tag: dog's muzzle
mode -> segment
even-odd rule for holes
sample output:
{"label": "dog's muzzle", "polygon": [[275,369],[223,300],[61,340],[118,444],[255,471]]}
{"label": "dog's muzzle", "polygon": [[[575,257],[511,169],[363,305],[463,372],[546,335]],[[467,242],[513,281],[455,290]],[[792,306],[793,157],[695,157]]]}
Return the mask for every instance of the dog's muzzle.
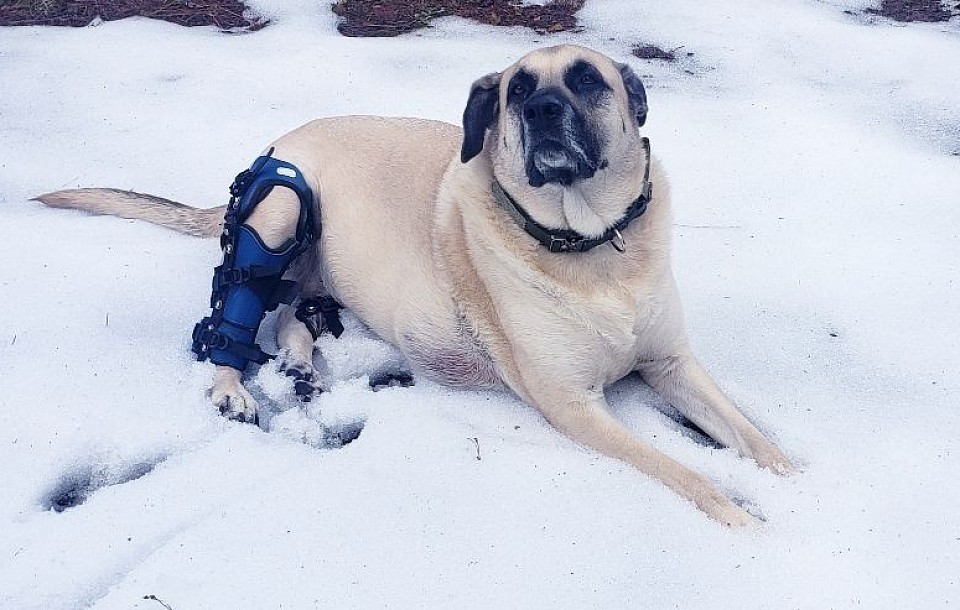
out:
{"label": "dog's muzzle", "polygon": [[549,89],[535,94],[525,101],[522,109],[525,149],[525,165],[530,186],[539,187],[547,183],[557,183],[568,186],[579,180],[592,177],[600,164],[595,159],[596,153],[592,138],[588,137],[584,122],[578,115],[573,107],[563,95]]}

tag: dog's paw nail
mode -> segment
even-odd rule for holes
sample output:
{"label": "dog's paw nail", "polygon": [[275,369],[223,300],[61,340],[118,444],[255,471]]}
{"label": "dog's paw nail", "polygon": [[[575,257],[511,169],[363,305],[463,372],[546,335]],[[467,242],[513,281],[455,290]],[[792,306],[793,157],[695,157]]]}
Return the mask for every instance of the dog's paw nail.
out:
{"label": "dog's paw nail", "polygon": [[284,371],[287,376],[292,378],[296,381],[305,381],[309,382],[313,380],[314,376],[312,372],[303,370],[296,368],[289,368]]}
{"label": "dog's paw nail", "polygon": [[305,402],[310,402],[313,396],[321,392],[321,389],[308,380],[298,380],[294,382],[294,390],[299,399]]}
{"label": "dog's paw nail", "polygon": [[773,455],[762,455],[758,458],[754,458],[761,467],[781,476],[787,476],[795,474],[800,470],[787,458],[778,452]]}
{"label": "dog's paw nail", "polygon": [[296,380],[314,381],[315,377],[315,373],[312,364],[304,361],[294,360],[282,363],[280,369],[285,375]]}
{"label": "dog's paw nail", "polygon": [[772,469],[776,474],[783,476],[789,476],[797,474],[799,470],[796,466],[789,462],[779,463],[774,465]]}
{"label": "dog's paw nail", "polygon": [[258,424],[258,417],[256,412],[251,413],[244,411],[240,411],[234,415],[231,419],[243,423]]}

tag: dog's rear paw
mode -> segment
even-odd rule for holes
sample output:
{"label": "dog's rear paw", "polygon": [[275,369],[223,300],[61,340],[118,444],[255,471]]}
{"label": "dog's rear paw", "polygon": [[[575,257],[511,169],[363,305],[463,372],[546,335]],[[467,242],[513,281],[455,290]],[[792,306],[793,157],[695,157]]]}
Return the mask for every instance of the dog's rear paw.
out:
{"label": "dog's rear paw", "polygon": [[397,371],[390,371],[378,373],[370,376],[369,383],[370,388],[376,391],[384,387],[391,387],[395,386],[410,387],[414,385],[414,379],[411,373],[407,371],[399,370]]}
{"label": "dog's rear paw", "polygon": [[258,424],[258,403],[240,383],[235,384],[219,384],[212,387],[210,398],[221,414],[229,419],[245,423]]}
{"label": "dog's rear paw", "polygon": [[291,360],[292,361],[284,361],[280,370],[293,380],[294,386],[294,390],[299,399],[305,402],[310,402],[314,397],[322,392],[322,388],[319,384],[317,377],[317,373],[311,363]]}

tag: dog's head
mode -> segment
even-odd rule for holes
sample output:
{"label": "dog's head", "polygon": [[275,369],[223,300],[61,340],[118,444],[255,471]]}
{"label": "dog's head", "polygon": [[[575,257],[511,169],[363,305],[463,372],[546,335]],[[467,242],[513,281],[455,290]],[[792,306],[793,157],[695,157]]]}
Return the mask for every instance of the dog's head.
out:
{"label": "dog's head", "polygon": [[487,151],[508,182],[524,182],[535,189],[551,183],[565,187],[590,180],[598,172],[617,162],[625,150],[632,149],[639,137],[638,129],[646,121],[647,105],[644,87],[632,69],[592,50],[571,44],[533,51],[502,72],[484,76],[473,84],[463,118],[464,129],[461,160],[465,163],[489,147]]}

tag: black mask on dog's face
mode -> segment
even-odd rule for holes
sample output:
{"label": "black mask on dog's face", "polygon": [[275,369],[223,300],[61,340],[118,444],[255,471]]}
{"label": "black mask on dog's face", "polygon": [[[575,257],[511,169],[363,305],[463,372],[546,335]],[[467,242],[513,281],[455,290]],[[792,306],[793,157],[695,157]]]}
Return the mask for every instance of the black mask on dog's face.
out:
{"label": "black mask on dog's face", "polygon": [[513,114],[517,123],[521,128],[520,133],[526,172],[530,185],[536,188],[550,182],[568,186],[579,180],[591,178],[600,166],[604,144],[599,137],[599,130],[588,121],[588,111],[609,89],[594,68],[585,62],[578,62],[564,72],[564,86],[556,85],[539,86],[537,77],[522,69],[513,75],[507,88],[507,111]]}
{"label": "black mask on dog's face", "polygon": [[[530,185],[537,188],[551,182],[567,186],[590,177],[608,164],[602,155],[606,145],[603,139],[604,130],[597,119],[608,114],[607,106],[614,103],[614,86],[597,66],[583,57],[565,66],[557,76],[543,76],[531,67],[521,66],[512,73],[508,82],[503,83],[500,74],[487,75],[474,83],[464,114],[464,137],[460,160],[467,162],[482,151],[487,131],[499,117],[503,99],[505,108],[518,128],[526,175]],[[627,65],[616,65],[632,116],[638,128],[645,122],[647,111],[646,95],[642,83]]]}

